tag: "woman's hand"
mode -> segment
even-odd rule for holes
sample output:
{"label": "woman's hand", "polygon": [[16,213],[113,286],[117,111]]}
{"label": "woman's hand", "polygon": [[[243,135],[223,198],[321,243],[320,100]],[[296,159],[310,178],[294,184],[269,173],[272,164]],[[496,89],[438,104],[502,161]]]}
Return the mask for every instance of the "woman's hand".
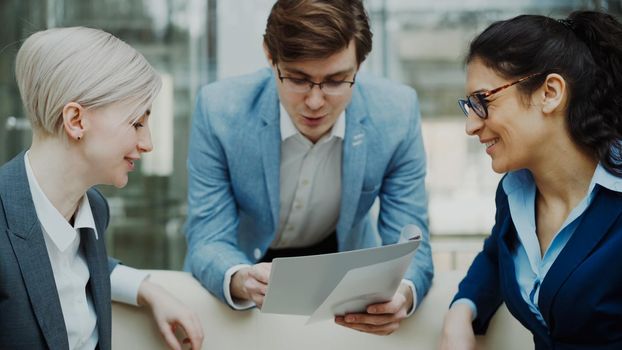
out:
{"label": "woman's hand", "polygon": [[170,349],[177,350],[182,350],[182,345],[175,335],[178,326],[181,326],[186,336],[182,342],[184,344],[190,343],[193,350],[201,349],[201,345],[204,337],[202,324],[196,313],[169,293],[164,289],[158,285],[153,283],[147,279],[142,282],[139,288],[138,295],[138,304],[149,306],[160,332]]}
{"label": "woman's hand", "polygon": [[454,304],[445,316],[441,341],[439,349],[442,350],[474,350],[476,345],[474,332],[472,326],[472,310],[468,305],[462,304]]}

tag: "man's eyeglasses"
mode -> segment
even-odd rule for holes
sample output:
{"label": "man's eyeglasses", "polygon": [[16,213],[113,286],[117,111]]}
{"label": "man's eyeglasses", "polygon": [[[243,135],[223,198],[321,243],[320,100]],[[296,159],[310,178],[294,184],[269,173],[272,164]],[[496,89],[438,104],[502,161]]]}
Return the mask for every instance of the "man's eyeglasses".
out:
{"label": "man's eyeglasses", "polygon": [[278,66],[277,67],[278,77],[283,85],[289,90],[296,93],[307,93],[312,90],[316,84],[326,95],[333,95],[333,96],[345,94],[355,83],[356,73],[352,81],[342,80],[327,80],[317,83],[305,78],[298,78],[283,76]]}
{"label": "man's eyeglasses", "polygon": [[531,78],[541,74],[542,73],[537,73],[524,77],[516,81],[499,87],[494,89],[482,92],[477,92],[470,95],[465,98],[467,99],[459,99],[458,104],[464,113],[467,118],[471,109],[476,115],[482,119],[486,119],[488,116],[488,103],[487,98],[494,94],[499,92],[514,85],[518,84]]}

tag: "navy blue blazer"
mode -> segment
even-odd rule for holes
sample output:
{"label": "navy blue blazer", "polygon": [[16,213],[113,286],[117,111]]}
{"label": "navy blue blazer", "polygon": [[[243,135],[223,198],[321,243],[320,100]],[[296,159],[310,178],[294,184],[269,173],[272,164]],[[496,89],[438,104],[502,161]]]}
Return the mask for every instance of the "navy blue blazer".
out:
{"label": "navy blue blazer", "polygon": [[526,302],[522,299],[516,279],[512,253],[519,244],[517,234],[510,213],[506,195],[500,183],[496,195],[496,222],[490,237],[485,241],[483,251],[477,255],[466,276],[460,284],[458,292],[454,299],[467,298],[473,301],[477,307],[478,314],[472,325],[477,334],[485,333],[490,320],[502,302],[506,303],[509,310],[533,335],[536,349],[563,349],[618,350],[622,348],[622,241],[622,194],[597,185],[598,190],[590,206],[584,213],[574,234],[551,267],[541,285],[538,304],[542,315],[549,327],[544,327],[530,311]]}
{"label": "navy blue blazer", "polygon": [[[40,223],[37,217],[29,186],[22,153],[0,168],[0,349],[69,349],[66,327],[56,286]],[[97,323],[99,338],[98,348],[102,350],[111,349],[111,314],[110,273],[116,265],[116,261],[108,259],[105,246],[104,232],[108,224],[109,210],[105,198],[95,189],[91,189],[87,192],[99,238],[95,239],[94,235],[81,235],[81,247],[84,251],[90,274],[88,290],[92,298],[97,316]]]}

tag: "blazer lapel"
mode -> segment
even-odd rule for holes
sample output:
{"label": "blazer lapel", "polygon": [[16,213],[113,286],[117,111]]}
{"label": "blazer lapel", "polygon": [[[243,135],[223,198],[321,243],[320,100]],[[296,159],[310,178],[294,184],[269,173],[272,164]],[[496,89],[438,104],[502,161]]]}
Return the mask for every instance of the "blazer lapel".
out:
{"label": "blazer lapel", "polygon": [[[263,94],[259,109],[262,120],[264,124],[261,129],[260,142],[262,146],[262,155],[264,175],[269,201],[272,218],[273,227],[272,231],[276,230],[278,226],[279,215],[280,177],[280,149],[281,139],[279,118],[280,114],[279,109],[279,104],[276,89],[273,78],[266,88],[266,92]],[[254,174],[249,174],[249,176],[257,176]]]}
{"label": "blazer lapel", "polygon": [[110,273],[108,265],[108,259],[105,246],[104,235],[108,220],[108,210],[104,199],[93,190],[89,190],[87,194],[89,201],[99,239],[96,238],[95,233],[91,228],[80,228],[81,247],[86,259],[90,276],[87,290],[90,294],[93,305],[97,316],[98,334],[98,348],[104,350],[110,349],[111,345],[111,296]]}
{"label": "blazer lapel", "polygon": [[345,234],[350,230],[353,223],[362,189],[366,163],[367,149],[367,145],[369,141],[369,136],[366,132],[363,122],[367,117],[368,112],[363,102],[363,97],[359,89],[355,89],[351,104],[346,111],[346,131],[343,143],[343,150],[341,192],[341,200],[339,220],[337,226],[339,241],[341,247],[346,236]]}
{"label": "blazer lapel", "polygon": [[80,229],[81,245],[86,258],[90,275],[88,287],[97,317],[99,349],[110,349],[111,329],[111,307],[110,274],[108,270],[107,257],[103,244],[103,229],[100,224],[96,226],[99,233],[99,240],[96,239],[94,231],[89,228],[84,228]]}
{"label": "blazer lapel", "polygon": [[538,304],[542,314],[546,321],[550,326],[552,302],[562,285],[579,264],[581,264],[608,231],[611,226],[622,211],[622,207],[619,204],[619,195],[603,187],[599,187],[598,192],[593,200],[592,205],[588,208],[575,232],[551,267],[543,281],[541,287]]}
{"label": "blazer lapel", "polygon": [[11,161],[7,166],[8,179],[0,187],[8,225],[9,237],[13,250],[19,263],[22,275],[35,316],[50,349],[69,349],[66,329],[56,285],[41,227],[38,220],[30,192],[24,162],[24,155],[23,153]]}
{"label": "blazer lapel", "polygon": [[516,279],[516,275],[513,257],[512,253],[516,246],[517,234],[507,206],[505,206],[506,214],[502,216],[505,218],[501,226],[499,233],[499,255],[498,259],[499,263],[500,281],[503,286],[505,303],[510,311],[524,326],[543,337],[547,338],[547,330],[540,322],[530,310],[527,304],[522,297],[519,286]]}

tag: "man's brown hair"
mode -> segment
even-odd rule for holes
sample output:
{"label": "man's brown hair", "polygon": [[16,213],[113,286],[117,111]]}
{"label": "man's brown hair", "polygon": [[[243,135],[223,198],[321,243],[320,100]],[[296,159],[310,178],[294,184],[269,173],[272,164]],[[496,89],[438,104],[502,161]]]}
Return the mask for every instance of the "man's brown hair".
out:
{"label": "man's brown hair", "polygon": [[272,9],[268,19],[264,39],[265,44],[274,64],[281,62],[291,62],[299,60],[309,60],[326,58],[344,49],[354,40],[357,62],[360,66],[372,48],[372,34],[370,30],[368,17],[361,0],[277,0]]}

